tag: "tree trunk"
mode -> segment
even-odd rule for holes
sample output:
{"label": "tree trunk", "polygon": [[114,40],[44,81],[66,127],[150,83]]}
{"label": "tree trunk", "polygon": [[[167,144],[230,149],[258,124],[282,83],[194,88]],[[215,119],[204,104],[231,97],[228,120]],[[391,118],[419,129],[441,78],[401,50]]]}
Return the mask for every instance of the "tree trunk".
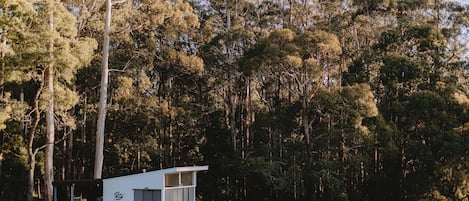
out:
{"label": "tree trunk", "polygon": [[232,90],[233,86],[231,78],[230,78],[228,82],[229,82],[229,91],[228,95],[229,103],[229,115],[230,113],[229,120],[229,124],[230,132],[232,137],[233,149],[235,152],[237,149],[237,142],[236,135],[237,137],[236,120],[236,101]]}
{"label": "tree trunk", "polygon": [[406,165],[407,163],[406,148],[408,141],[408,135],[404,133],[403,141],[401,143],[401,169],[400,188],[401,194],[400,196],[401,200],[407,200],[407,191],[406,187],[407,187],[406,183],[407,173],[407,169]]}
{"label": "tree trunk", "polygon": [[34,153],[33,155],[31,150],[30,152],[29,159],[29,167],[27,181],[28,182],[27,189],[27,201],[33,201],[34,187],[34,175],[36,162]]}
{"label": "tree trunk", "polygon": [[28,134],[26,128],[25,131],[25,138],[27,135],[28,143],[28,163],[29,167],[28,176],[27,197],[27,201],[33,201],[34,185],[34,176],[35,172],[34,172],[36,161],[35,157],[38,150],[33,148],[35,134],[40,120],[39,99],[41,93],[44,86],[44,81],[43,81],[35,95],[33,112],[34,114],[34,122],[30,130],[29,131],[29,136],[26,134]]}
{"label": "tree trunk", "polygon": [[[70,133],[70,134],[68,137],[66,145],[66,158],[65,162],[66,164],[65,179],[69,179],[69,180],[73,179],[73,169],[74,171],[73,164],[74,160],[72,159],[73,155],[72,156],[73,148],[73,133]],[[68,131],[71,132],[73,131]]]}
{"label": "tree trunk", "polygon": [[109,40],[111,17],[111,10],[112,4],[111,0],[106,0],[106,18],[104,36],[103,47],[102,70],[101,74],[100,93],[99,110],[97,123],[96,140],[95,160],[94,173],[94,178],[99,180],[102,176],[102,171],[104,155],[104,135],[105,123],[107,99],[108,77],[108,69],[109,47]]}
{"label": "tree trunk", "polygon": [[[0,175],[2,175],[3,171],[2,172],[3,166],[3,153],[4,145],[3,147],[4,141],[5,136],[3,132],[4,131],[0,131]],[[0,179],[0,197],[4,197],[2,196],[3,194],[3,188],[4,190],[3,185],[4,182],[1,176]]]}
{"label": "tree trunk", "polygon": [[[45,157],[44,167],[45,169],[44,179],[45,191],[45,201],[53,201],[53,188],[52,183],[54,179],[54,171],[53,160],[55,135],[54,114],[54,65],[53,63],[54,59],[53,50],[54,46],[54,42],[51,37],[49,44],[49,56],[51,60],[49,63],[48,68],[46,73],[47,83],[47,91],[49,98],[47,102],[46,115],[46,134]],[[54,32],[54,17],[53,12],[54,0],[50,0],[49,5],[49,23],[50,33]]]}
{"label": "tree trunk", "polygon": [[[4,51],[0,51],[1,64],[0,79],[0,98],[3,98],[4,90],[5,76],[5,68],[3,58],[5,57],[5,53]],[[2,49],[1,47],[0,50],[6,48],[7,42],[8,31],[7,28],[2,27],[2,33],[0,36]]]}
{"label": "tree trunk", "polygon": [[[3,88],[5,81],[5,69],[3,59],[5,57],[5,53],[4,51],[0,51],[0,60],[2,61],[0,64],[1,67],[0,72],[0,100],[3,99],[4,90]],[[1,138],[0,147],[0,175],[2,175],[3,163],[3,154],[4,134],[2,131],[0,134],[1,135],[0,140]],[[2,28],[3,32],[0,37],[2,47],[4,48],[6,47],[8,30],[7,32],[6,28]],[[3,182],[1,178],[0,180],[0,197],[2,197],[3,193],[3,186],[4,180]],[[1,47],[0,50],[2,49]]]}
{"label": "tree trunk", "polygon": [[306,98],[305,94],[302,98],[302,106],[303,112],[302,110],[303,126],[303,130],[304,130],[306,146],[308,157],[311,157],[312,145],[311,141],[311,137],[310,120],[307,111],[308,107],[308,103],[306,99]]}
{"label": "tree trunk", "polygon": [[251,86],[251,81],[250,77],[246,77],[246,89],[245,106],[245,110],[246,114],[245,115],[245,125],[246,143],[246,147],[248,150],[250,146],[251,136],[251,131],[250,133],[251,127],[252,116],[251,109],[251,101],[250,103],[251,97],[251,91],[250,84]]}

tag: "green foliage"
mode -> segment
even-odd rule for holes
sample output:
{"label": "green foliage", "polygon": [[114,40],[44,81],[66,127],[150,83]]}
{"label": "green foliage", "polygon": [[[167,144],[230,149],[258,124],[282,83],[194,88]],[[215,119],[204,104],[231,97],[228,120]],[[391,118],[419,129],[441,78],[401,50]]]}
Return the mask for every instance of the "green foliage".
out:
{"label": "green foliage", "polygon": [[203,60],[198,57],[194,55],[187,55],[183,52],[179,52],[172,49],[168,49],[170,50],[164,51],[162,52],[163,56],[161,65],[165,67],[172,68],[176,67],[179,71],[190,74],[192,73],[201,75],[203,73],[204,69]]}
{"label": "green foliage", "polygon": [[397,55],[389,56],[384,57],[383,61],[384,65],[380,71],[382,83],[386,86],[396,87],[400,83],[408,83],[412,81],[421,77],[422,71],[418,63],[411,61],[408,57]]}
{"label": "green foliage", "polygon": [[7,93],[3,94],[3,97],[0,97],[0,131],[5,129],[7,125],[5,124],[9,121],[14,120],[19,121],[24,115],[27,109],[27,105],[18,101],[14,100],[11,99],[11,95],[10,93]]}
{"label": "green foliage", "polygon": [[383,49],[387,49],[387,47],[393,44],[398,42],[399,36],[397,30],[391,29],[386,31],[385,31],[381,33],[381,35],[379,39],[380,40],[378,44],[379,48]]}
{"label": "green foliage", "polygon": [[302,49],[308,53],[312,54],[311,56],[316,58],[320,55],[326,55],[331,57],[339,55],[343,52],[339,40],[336,35],[320,30],[308,30],[300,36],[299,35],[298,44],[304,45]]}
{"label": "green foliage", "polygon": [[[467,8],[455,2],[420,0],[326,0],[314,3],[307,1],[252,1],[141,0],[119,2],[113,6],[110,54],[110,86],[106,135],[104,176],[112,176],[176,166],[210,165],[209,172],[199,174],[198,199],[206,201],[311,200],[335,201],[408,200],[467,200],[469,167],[467,157],[469,99],[465,38],[463,34],[468,25]],[[101,44],[104,18],[102,1],[53,1],[54,30],[49,30],[47,6],[43,0],[0,0],[0,199],[5,200],[20,200],[24,198],[29,145],[33,150],[43,145],[45,132],[43,111],[47,100],[54,96],[56,128],[56,166],[56,179],[87,179],[91,177],[99,74]],[[50,63],[55,67],[55,94],[46,94],[44,75]],[[37,149],[36,180],[44,173],[44,153]],[[49,39],[53,40],[53,57],[49,56]],[[30,146],[27,138],[33,130],[36,134]],[[39,104],[39,117],[34,110],[36,99]],[[37,129],[31,129],[37,121]]]}

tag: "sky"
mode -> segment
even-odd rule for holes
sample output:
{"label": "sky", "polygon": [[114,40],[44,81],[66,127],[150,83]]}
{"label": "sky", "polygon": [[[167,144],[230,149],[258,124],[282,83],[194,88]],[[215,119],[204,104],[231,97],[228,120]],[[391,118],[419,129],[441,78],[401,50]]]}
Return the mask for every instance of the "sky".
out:
{"label": "sky", "polygon": [[462,4],[469,5],[469,0],[451,0],[454,1],[458,2]]}

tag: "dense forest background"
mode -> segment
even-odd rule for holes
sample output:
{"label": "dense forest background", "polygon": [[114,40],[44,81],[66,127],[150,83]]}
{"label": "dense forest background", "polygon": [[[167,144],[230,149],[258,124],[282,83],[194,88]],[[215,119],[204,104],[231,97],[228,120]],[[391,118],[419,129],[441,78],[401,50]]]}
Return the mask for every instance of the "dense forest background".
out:
{"label": "dense forest background", "polygon": [[[105,136],[103,177],[107,177],[177,166],[194,165],[209,165],[211,170],[199,176],[198,199],[204,201],[251,201],[322,200],[326,201],[469,200],[469,82],[468,45],[469,7],[454,1],[430,0],[123,0],[113,2],[110,39],[109,82]],[[44,198],[50,172],[55,180],[90,179],[93,173],[105,9],[105,0],[0,0],[0,200],[7,201]],[[48,155],[53,156],[53,163],[45,162]]]}

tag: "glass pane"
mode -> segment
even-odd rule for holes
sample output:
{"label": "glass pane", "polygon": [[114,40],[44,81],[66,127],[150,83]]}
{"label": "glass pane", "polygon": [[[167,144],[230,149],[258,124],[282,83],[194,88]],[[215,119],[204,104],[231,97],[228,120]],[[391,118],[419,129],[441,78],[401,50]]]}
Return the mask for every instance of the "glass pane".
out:
{"label": "glass pane", "polygon": [[179,174],[168,174],[166,175],[165,176],[165,186],[168,187],[174,187],[179,186]]}
{"label": "glass pane", "polygon": [[187,186],[193,185],[193,172],[182,172],[181,175],[181,179],[182,185]]}

